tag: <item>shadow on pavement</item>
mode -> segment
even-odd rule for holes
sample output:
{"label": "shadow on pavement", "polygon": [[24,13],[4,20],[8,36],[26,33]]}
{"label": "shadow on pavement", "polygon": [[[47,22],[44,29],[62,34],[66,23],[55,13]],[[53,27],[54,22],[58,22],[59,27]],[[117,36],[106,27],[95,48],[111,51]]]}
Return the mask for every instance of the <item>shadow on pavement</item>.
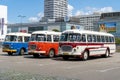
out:
{"label": "shadow on pavement", "polygon": [[24,58],[35,59],[51,59],[48,57],[44,56],[40,56],[36,58],[32,55],[24,55]]}
{"label": "shadow on pavement", "polygon": [[[76,61],[74,62],[79,61],[84,61],[80,58],[70,58],[67,60],[65,60],[61,57],[55,57],[57,58],[52,58],[52,60],[61,61]],[[103,59],[104,58],[105,60],[105,57],[97,56],[93,56],[91,57],[87,60],[86,61],[96,60],[101,59]],[[107,58],[106,59],[113,57],[111,56]]]}
{"label": "shadow on pavement", "polygon": [[7,54],[7,53],[4,53],[0,54],[2,56],[11,56],[9,57],[16,56],[23,56],[21,55],[16,54],[10,55]]}

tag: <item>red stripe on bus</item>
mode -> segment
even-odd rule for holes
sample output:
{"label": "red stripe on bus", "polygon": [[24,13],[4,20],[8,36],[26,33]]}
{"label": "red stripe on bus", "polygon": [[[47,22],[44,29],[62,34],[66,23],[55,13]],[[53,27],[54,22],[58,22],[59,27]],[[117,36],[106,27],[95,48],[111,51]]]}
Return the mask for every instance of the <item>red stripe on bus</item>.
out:
{"label": "red stripe on bus", "polygon": [[59,44],[60,46],[65,45],[72,45],[70,46],[75,47],[79,45],[80,46],[103,46],[105,44],[103,43],[61,43]]}

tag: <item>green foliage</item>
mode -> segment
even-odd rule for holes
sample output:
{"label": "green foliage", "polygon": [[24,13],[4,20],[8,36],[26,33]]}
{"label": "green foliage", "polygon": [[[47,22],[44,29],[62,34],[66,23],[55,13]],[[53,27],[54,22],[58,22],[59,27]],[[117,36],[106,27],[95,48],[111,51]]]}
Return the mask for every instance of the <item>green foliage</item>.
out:
{"label": "green foliage", "polygon": [[120,44],[120,38],[115,38],[115,40],[116,44]]}
{"label": "green foliage", "polygon": [[53,29],[52,31],[59,32],[61,32],[57,29]]}

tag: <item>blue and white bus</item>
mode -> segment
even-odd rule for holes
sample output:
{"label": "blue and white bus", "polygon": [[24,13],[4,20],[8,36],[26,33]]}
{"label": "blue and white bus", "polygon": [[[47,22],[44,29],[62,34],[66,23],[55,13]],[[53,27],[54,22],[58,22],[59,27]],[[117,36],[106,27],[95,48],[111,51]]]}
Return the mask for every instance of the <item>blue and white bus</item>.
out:
{"label": "blue and white bus", "polygon": [[15,32],[17,33],[8,33],[6,36],[4,41],[2,45],[3,46],[2,49],[3,52],[7,52],[9,56],[10,55],[13,55],[14,52],[15,54],[20,55],[27,54],[28,48],[28,43],[30,39],[31,34],[19,32]]}

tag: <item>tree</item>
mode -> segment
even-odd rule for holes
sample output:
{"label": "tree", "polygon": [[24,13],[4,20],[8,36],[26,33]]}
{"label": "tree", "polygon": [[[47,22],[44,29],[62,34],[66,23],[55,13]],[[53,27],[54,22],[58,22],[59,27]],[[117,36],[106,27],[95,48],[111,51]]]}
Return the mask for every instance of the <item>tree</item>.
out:
{"label": "tree", "polygon": [[115,40],[116,44],[120,44],[120,38],[115,38]]}
{"label": "tree", "polygon": [[52,31],[59,32],[61,32],[57,29],[53,29]]}

